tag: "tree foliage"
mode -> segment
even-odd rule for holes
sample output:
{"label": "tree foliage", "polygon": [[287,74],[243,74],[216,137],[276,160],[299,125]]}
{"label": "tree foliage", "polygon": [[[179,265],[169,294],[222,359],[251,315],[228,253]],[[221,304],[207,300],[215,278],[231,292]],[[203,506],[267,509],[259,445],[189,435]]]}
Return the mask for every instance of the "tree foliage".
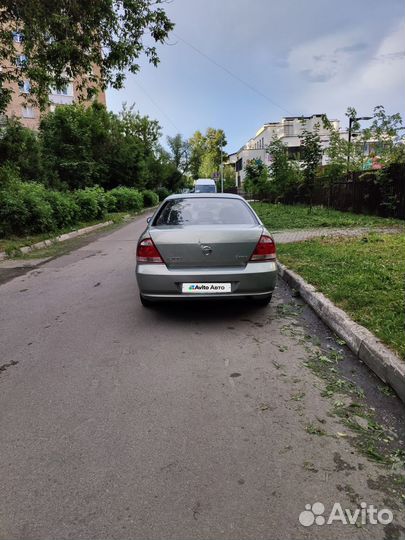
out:
{"label": "tree foliage", "polygon": [[17,119],[12,118],[2,130],[0,134],[0,163],[6,163],[17,170],[21,177],[27,180],[36,180],[41,177],[43,172],[42,161],[42,149],[38,134],[34,131],[24,128]]}
{"label": "tree foliage", "polygon": [[[48,102],[49,87],[61,88],[74,79],[79,80],[78,87],[82,98],[90,98],[97,92],[97,88],[106,89],[108,85],[118,89],[123,87],[126,69],[135,74],[139,69],[139,58],[144,55],[155,66],[159,61],[156,44],[163,43],[174,26],[161,6],[164,0],[94,0],[84,2],[80,0],[3,0],[0,12],[0,57],[7,66],[0,74],[0,112],[4,111],[11,97],[11,89],[8,83],[27,79],[31,81],[30,99],[44,109]],[[12,35],[16,32],[23,33],[23,49],[26,60],[16,65],[16,50]]]}
{"label": "tree foliage", "polygon": [[189,140],[190,150],[190,173],[194,179],[201,178],[211,178],[214,173],[219,173],[223,156],[223,149],[227,143],[224,131],[222,129],[208,128],[204,136],[200,131],[196,131]]}
{"label": "tree foliage", "polygon": [[299,186],[302,181],[302,176],[297,162],[289,159],[286,145],[282,141],[275,136],[266,150],[272,160],[269,168],[270,178],[270,192],[276,201],[284,198]]}
{"label": "tree foliage", "polygon": [[255,194],[253,195],[264,196],[269,192],[269,180],[268,182],[269,174],[268,168],[261,159],[253,159],[249,160],[245,167],[245,187],[246,191]]}
{"label": "tree foliage", "polygon": [[340,133],[329,123],[330,135],[330,143],[325,153],[330,160],[326,171],[331,180],[339,180],[347,173],[363,170],[369,157],[365,150],[370,144],[372,156],[378,156],[380,162],[383,166],[402,161],[403,146],[400,142],[403,129],[402,118],[399,113],[391,115],[387,114],[384,107],[380,105],[374,108],[372,122],[369,127],[362,129],[360,121],[356,120],[358,111],[353,107],[348,107],[346,115],[351,120],[351,142],[341,137]]}
{"label": "tree foliage", "polygon": [[373,140],[376,146],[376,152],[384,165],[395,161],[398,151],[397,149],[399,141],[401,137],[401,133],[404,129],[401,115],[398,113],[391,115],[387,114],[383,106],[379,105],[374,108],[373,115],[373,120],[370,127],[363,130],[362,137],[363,140]]}
{"label": "tree foliage", "polygon": [[322,160],[322,148],[319,133],[319,125],[315,127],[314,132],[304,130],[302,134],[301,146],[301,161],[302,159],[304,185],[308,196],[310,208],[312,207],[312,199],[316,176]]}
{"label": "tree foliage", "polygon": [[189,141],[183,139],[182,135],[179,133],[172,137],[170,136],[167,137],[167,141],[170,151],[172,160],[174,165],[179,172],[183,175],[188,171],[190,164],[190,154],[191,150]]}
{"label": "tree foliage", "polygon": [[178,169],[173,157],[158,144],[161,128],[157,121],[142,115],[132,107],[125,107],[118,115],[107,111],[104,106],[94,102],[90,108],[79,104],[58,107],[55,111],[45,115],[42,119],[38,133],[24,127],[16,120],[10,120],[0,134],[0,169],[4,169],[6,176],[15,175],[20,179],[38,181],[53,189],[68,190],[82,189],[98,185],[107,189],[112,189],[118,186],[135,187],[140,190],[164,187],[173,192],[184,185],[185,179],[182,171]]}

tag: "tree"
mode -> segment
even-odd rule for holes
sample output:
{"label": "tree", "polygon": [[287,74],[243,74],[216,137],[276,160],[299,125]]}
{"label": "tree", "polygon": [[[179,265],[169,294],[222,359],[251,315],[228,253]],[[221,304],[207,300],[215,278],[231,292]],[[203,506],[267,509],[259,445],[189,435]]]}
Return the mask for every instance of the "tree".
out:
{"label": "tree", "polygon": [[[31,93],[29,99],[44,109],[48,103],[49,87],[61,88],[74,79],[80,81],[78,87],[82,98],[90,98],[97,92],[97,88],[104,90],[109,86],[118,89],[123,87],[126,69],[135,74],[139,69],[139,59],[144,54],[152,64],[157,65],[159,60],[155,44],[164,42],[174,25],[160,6],[164,0],[94,0],[86,2],[79,0],[3,0],[0,11],[0,54],[3,69],[0,75],[0,113],[4,111],[11,98],[10,83],[29,79],[31,83]],[[16,64],[15,32],[23,35],[23,49],[25,58]],[[151,44],[146,44],[144,38],[145,33],[151,38]]]}
{"label": "tree", "polygon": [[206,153],[211,155],[212,163],[216,166],[218,171],[221,164],[223,156],[223,150],[227,143],[224,131],[222,129],[208,128],[205,135],[206,143]]}
{"label": "tree", "polygon": [[297,162],[289,159],[286,145],[281,140],[274,136],[266,151],[271,156],[271,162],[269,170],[270,174],[270,191],[276,200],[284,198],[293,188],[298,186],[301,182],[301,173]]}
{"label": "tree", "polygon": [[324,176],[328,184],[338,180],[343,180],[346,174],[347,170],[348,141],[342,138],[338,130],[337,130],[330,124],[330,131],[329,146],[326,148],[325,153],[329,160],[329,162],[325,167],[324,172]]}
{"label": "tree", "polygon": [[108,173],[104,164],[93,153],[96,148],[98,153],[104,147],[102,155],[106,154],[105,149],[106,136],[110,133],[110,115],[103,106],[95,105],[86,109],[83,105],[76,104],[58,107],[54,113],[50,113],[42,118],[40,126],[40,135],[42,143],[44,163],[46,174],[46,181],[52,188],[75,189],[89,187],[95,184],[103,184]]}
{"label": "tree", "polygon": [[198,177],[203,178],[212,178],[214,174],[218,172],[218,166],[215,161],[215,155],[211,152],[207,152],[203,155],[200,167],[198,173]]}
{"label": "tree", "polygon": [[370,127],[363,130],[362,136],[363,140],[370,140],[374,142],[376,146],[376,152],[383,163],[384,164],[388,164],[394,159],[398,152],[397,148],[400,137],[400,131],[404,129],[401,115],[398,113],[392,115],[388,115],[385,110],[384,106],[380,105],[374,108],[373,121]]}
{"label": "tree", "polygon": [[23,126],[18,119],[11,118],[0,132],[0,166],[7,165],[16,168],[21,179],[26,180],[37,180],[41,178],[43,173],[42,163],[41,146],[40,141],[36,132]]}
{"label": "tree", "polygon": [[322,160],[322,148],[319,133],[319,124],[317,124],[312,132],[305,130],[303,131],[301,143],[302,147],[301,152],[301,157],[303,168],[304,183],[309,201],[309,211],[312,211],[312,201],[315,182],[317,172]]}
{"label": "tree", "polygon": [[190,158],[190,172],[193,179],[197,179],[199,176],[199,170],[201,166],[202,161],[205,150],[205,138],[200,131],[197,130],[189,140],[190,150],[191,151]]}
{"label": "tree", "polygon": [[158,186],[160,179],[157,141],[160,134],[160,127],[157,121],[151,119],[130,108],[125,108],[117,115],[107,111],[104,106],[94,102],[91,107],[86,108],[79,104],[58,107],[54,113],[48,113],[41,121],[40,130],[47,181],[49,185],[66,189],[76,189],[98,184],[109,189],[119,185],[140,188]]}
{"label": "tree", "polygon": [[373,122],[370,127],[362,130],[359,121],[355,120],[358,112],[352,107],[348,107],[346,115],[351,121],[351,142],[344,140],[328,121],[328,127],[330,131],[330,138],[329,145],[325,152],[329,159],[329,163],[326,168],[326,175],[331,181],[341,179],[347,172],[362,171],[369,156],[365,152],[366,145],[373,145],[381,163],[386,166],[400,158],[401,151],[399,141],[401,136],[400,132],[404,129],[400,113],[388,115],[385,110],[381,105],[374,108]]}
{"label": "tree", "polygon": [[189,141],[191,150],[190,163],[190,171],[194,179],[201,177],[211,178],[214,173],[219,173],[222,160],[223,149],[227,143],[224,131],[222,129],[208,128],[204,136],[200,131],[196,131]]}
{"label": "tree", "polygon": [[224,190],[228,190],[236,188],[235,175],[235,167],[230,164],[225,164],[223,170],[224,186]]}
{"label": "tree", "polygon": [[128,107],[124,102],[122,110],[117,114],[124,134],[128,137],[137,137],[142,143],[146,152],[151,152],[155,150],[161,135],[161,128],[159,123],[157,120],[153,120],[148,116],[142,116],[139,111],[135,111],[135,103]]}
{"label": "tree", "polygon": [[245,188],[248,192],[252,192],[254,195],[265,196],[269,191],[269,183],[268,179],[269,175],[268,167],[265,165],[261,159],[252,159],[248,161],[245,167],[245,180],[244,182]]}
{"label": "tree", "polygon": [[187,172],[190,164],[190,145],[189,141],[183,139],[182,134],[177,134],[173,137],[168,136],[167,140],[171,153],[171,158],[177,170],[183,175]]}

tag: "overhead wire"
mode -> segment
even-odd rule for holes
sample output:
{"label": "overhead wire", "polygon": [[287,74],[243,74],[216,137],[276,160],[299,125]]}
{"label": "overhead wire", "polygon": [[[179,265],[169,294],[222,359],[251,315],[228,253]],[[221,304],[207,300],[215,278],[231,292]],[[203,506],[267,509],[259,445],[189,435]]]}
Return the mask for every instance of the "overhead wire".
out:
{"label": "overhead wire", "polygon": [[291,116],[295,116],[291,112],[277,103],[272,99],[261,91],[237,75],[225,66],[221,64],[210,56],[188,41],[183,38],[175,32],[171,32],[176,38],[184,43],[193,50],[205,58],[209,61],[232,77],[239,82],[244,85],[257,94],[268,101],[273,105],[286,113]]}

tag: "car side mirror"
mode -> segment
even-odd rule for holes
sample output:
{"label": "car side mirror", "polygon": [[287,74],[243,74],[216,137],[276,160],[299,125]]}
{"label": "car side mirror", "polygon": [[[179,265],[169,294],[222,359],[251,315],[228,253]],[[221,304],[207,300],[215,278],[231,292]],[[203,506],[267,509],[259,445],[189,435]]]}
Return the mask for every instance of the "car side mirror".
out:
{"label": "car side mirror", "polygon": [[146,221],[148,222],[146,223],[150,223],[152,218],[153,217],[148,217]]}

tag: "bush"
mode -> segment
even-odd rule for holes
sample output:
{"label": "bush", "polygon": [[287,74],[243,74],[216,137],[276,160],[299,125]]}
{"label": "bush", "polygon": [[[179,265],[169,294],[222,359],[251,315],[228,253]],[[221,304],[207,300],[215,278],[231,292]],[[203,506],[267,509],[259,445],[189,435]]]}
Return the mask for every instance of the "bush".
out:
{"label": "bush", "polygon": [[117,187],[108,192],[109,202],[112,197],[115,201],[115,211],[138,211],[142,210],[143,206],[143,197],[141,193],[134,188],[122,187]]}
{"label": "bush", "polygon": [[12,180],[0,189],[0,231],[3,236],[16,234],[21,235],[51,231],[57,228],[52,207],[46,198],[47,192],[45,188],[42,184],[31,182],[23,182],[19,180]]}
{"label": "bush", "polygon": [[80,208],[73,198],[72,194],[54,191],[47,191],[45,194],[46,201],[50,204],[53,212],[53,216],[55,223],[58,228],[64,228],[75,224],[78,220],[80,216]]}
{"label": "bush", "polygon": [[143,202],[143,206],[145,207],[149,207],[156,206],[159,202],[159,198],[158,194],[153,191],[149,190],[144,190],[143,192],[142,190]]}
{"label": "bush", "polygon": [[103,218],[107,211],[107,201],[104,189],[97,186],[95,187],[81,189],[74,192],[74,200],[80,210],[80,219],[84,221],[89,221]]}
{"label": "bush", "polygon": [[158,187],[156,190],[156,192],[159,198],[159,201],[163,201],[164,199],[170,195],[170,191],[167,188],[163,187]]}
{"label": "bush", "polygon": [[19,173],[19,169],[15,166],[8,162],[0,166],[0,189],[4,189],[7,186],[14,182],[17,182],[21,180],[20,174]]}
{"label": "bush", "polygon": [[111,191],[107,191],[105,194],[105,198],[107,210],[109,212],[113,212],[117,211],[116,204],[116,199]]}

